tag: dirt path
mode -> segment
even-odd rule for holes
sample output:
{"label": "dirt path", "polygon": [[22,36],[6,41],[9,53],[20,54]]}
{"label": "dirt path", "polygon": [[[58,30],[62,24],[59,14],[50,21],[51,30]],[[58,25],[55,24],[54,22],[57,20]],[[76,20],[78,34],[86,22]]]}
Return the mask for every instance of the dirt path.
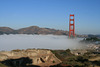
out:
{"label": "dirt path", "polygon": [[100,60],[100,57],[96,57],[96,58],[89,59],[89,61],[93,61]]}

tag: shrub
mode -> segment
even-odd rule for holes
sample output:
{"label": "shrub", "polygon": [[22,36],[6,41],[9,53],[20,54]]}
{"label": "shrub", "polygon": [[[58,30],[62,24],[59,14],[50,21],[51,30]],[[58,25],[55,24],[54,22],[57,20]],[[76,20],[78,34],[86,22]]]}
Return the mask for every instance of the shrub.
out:
{"label": "shrub", "polygon": [[54,59],[53,62],[54,63],[55,63]]}

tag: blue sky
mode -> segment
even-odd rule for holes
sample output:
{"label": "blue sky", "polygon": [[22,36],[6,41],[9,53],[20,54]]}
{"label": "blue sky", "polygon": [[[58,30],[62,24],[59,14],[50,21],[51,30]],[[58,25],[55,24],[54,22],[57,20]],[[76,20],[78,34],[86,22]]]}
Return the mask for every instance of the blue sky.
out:
{"label": "blue sky", "polygon": [[100,0],[0,0],[0,27],[5,26],[10,27],[16,29],[17,29],[30,26],[35,26],[33,25],[41,27],[53,28],[63,30],[69,30],[69,15],[71,14],[75,14],[75,19],[76,33],[79,34],[100,34]]}

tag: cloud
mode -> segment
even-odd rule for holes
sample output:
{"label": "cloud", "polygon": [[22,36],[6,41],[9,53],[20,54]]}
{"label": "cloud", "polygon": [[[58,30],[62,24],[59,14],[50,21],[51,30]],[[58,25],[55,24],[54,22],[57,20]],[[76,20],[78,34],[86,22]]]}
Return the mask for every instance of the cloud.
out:
{"label": "cloud", "polygon": [[61,36],[55,35],[33,35],[19,34],[14,34],[16,35],[11,34],[9,35],[0,35],[0,50],[8,50],[17,49],[21,49],[36,48],[51,49],[66,49],[70,48],[70,49],[74,48],[78,48],[78,47],[82,45],[78,43],[80,42],[78,41],[82,40],[80,38],[72,39],[68,39],[68,37],[67,36],[59,35]]}

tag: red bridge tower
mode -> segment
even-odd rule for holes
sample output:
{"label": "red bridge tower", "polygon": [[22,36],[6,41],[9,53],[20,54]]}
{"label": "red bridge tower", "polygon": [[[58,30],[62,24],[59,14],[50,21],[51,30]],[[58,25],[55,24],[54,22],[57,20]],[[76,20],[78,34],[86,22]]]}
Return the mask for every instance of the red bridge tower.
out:
{"label": "red bridge tower", "polygon": [[70,14],[69,19],[69,39],[71,37],[75,37],[75,25],[74,14]]}

